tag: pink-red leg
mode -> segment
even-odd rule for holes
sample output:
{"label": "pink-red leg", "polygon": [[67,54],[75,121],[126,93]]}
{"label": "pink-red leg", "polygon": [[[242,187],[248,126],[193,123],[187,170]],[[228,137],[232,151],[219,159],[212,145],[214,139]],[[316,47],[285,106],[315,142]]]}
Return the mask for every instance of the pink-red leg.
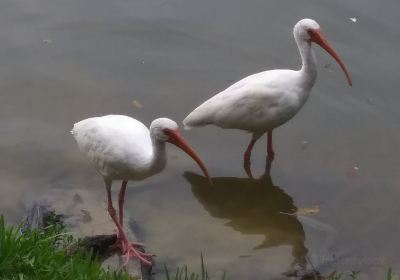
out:
{"label": "pink-red leg", "polygon": [[267,154],[268,158],[273,159],[274,159],[275,154],[273,150],[272,137],[272,131],[269,131],[268,134],[267,139],[268,137],[267,144]]}
{"label": "pink-red leg", "polygon": [[127,185],[127,181],[123,180],[121,186],[120,191],[118,196],[119,216],[119,221],[122,227],[123,227],[123,225],[124,205],[125,193]]}
{"label": "pink-red leg", "polygon": [[137,258],[145,264],[149,265],[153,264],[151,262],[152,255],[141,252],[135,249],[133,245],[129,242],[120,222],[115,209],[112,204],[111,187],[111,182],[106,182],[107,195],[108,201],[108,211],[112,219],[117,227],[119,235],[119,239],[121,240],[122,251],[123,255],[126,259],[125,264],[126,265],[130,258]]}
{"label": "pink-red leg", "polygon": [[[120,191],[118,197],[119,215],[119,221],[121,225],[122,229],[123,227],[124,208],[124,206],[125,194],[128,181],[122,180]],[[143,243],[131,242],[132,245],[138,247],[144,247]],[[120,239],[121,234],[118,229],[117,233],[118,243],[121,243],[121,237]]]}
{"label": "pink-red leg", "polygon": [[266,174],[268,174],[269,175],[271,170],[273,158],[272,160],[271,158],[267,156],[266,160],[265,173]]}
{"label": "pink-red leg", "polygon": [[253,178],[251,170],[251,160],[250,162],[251,156],[251,152],[253,148],[255,143],[256,143],[257,139],[252,138],[252,139],[249,144],[244,154],[244,167],[245,171],[249,178]]}

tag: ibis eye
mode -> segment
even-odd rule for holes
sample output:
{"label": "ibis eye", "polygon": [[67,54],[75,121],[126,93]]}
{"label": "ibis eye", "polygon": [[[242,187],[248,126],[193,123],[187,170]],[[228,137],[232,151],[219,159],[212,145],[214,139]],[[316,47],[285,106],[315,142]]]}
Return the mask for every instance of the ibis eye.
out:
{"label": "ibis eye", "polygon": [[315,31],[317,30],[313,29],[309,28],[311,29],[308,29],[306,30],[309,36],[312,37],[315,35]]}

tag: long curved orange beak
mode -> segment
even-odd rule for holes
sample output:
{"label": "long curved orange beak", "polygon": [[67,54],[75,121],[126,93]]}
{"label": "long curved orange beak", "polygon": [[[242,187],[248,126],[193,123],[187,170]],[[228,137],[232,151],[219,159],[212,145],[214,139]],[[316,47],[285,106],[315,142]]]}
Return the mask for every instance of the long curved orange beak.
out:
{"label": "long curved orange beak", "polygon": [[311,38],[311,41],[314,42],[320,46],[332,56],[340,66],[344,72],[348,81],[349,85],[352,86],[352,81],[350,76],[347,70],[345,65],[339,56],[327,40],[321,30],[317,29],[313,29],[315,30],[309,30],[308,32]]}
{"label": "long curved orange beak", "polygon": [[210,177],[207,169],[204,164],[200,158],[196,153],[189,145],[186,141],[180,134],[179,130],[177,130],[165,129],[164,132],[169,136],[169,140],[166,142],[168,142],[175,145],[181,149],[191,157],[199,166],[208,180],[210,184],[211,185],[212,185],[212,181]]}

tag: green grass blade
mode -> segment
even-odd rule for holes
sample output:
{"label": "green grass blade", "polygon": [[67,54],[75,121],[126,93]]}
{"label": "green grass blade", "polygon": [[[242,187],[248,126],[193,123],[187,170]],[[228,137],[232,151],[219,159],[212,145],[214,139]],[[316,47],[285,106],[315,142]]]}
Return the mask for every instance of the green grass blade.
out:
{"label": "green grass blade", "polygon": [[392,270],[390,266],[387,273],[387,280],[392,280]]}

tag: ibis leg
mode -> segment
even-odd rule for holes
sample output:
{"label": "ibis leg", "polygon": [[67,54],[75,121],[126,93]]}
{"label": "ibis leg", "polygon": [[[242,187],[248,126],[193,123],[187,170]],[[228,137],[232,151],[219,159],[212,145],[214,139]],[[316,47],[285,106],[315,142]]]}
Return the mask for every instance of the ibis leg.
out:
{"label": "ibis leg", "polygon": [[244,154],[244,167],[245,171],[249,178],[253,178],[251,170],[251,163],[250,161],[251,157],[251,153],[254,146],[256,142],[263,134],[264,133],[253,133],[252,138]]}
{"label": "ibis leg", "polygon": [[[124,206],[125,194],[128,181],[124,180],[123,179],[118,197],[119,215],[119,221],[121,225],[122,229],[123,227],[123,222],[124,210]],[[130,243],[134,246],[139,247],[144,247],[144,244],[135,242]],[[117,235],[118,241],[120,244],[121,239],[120,238],[120,233],[118,230]]]}
{"label": "ibis leg", "polygon": [[267,154],[268,158],[273,159],[274,159],[275,154],[273,150],[272,137],[272,130],[268,132],[267,141]]}
{"label": "ibis leg", "polygon": [[125,265],[128,263],[129,259],[133,258],[137,258],[145,264],[149,265],[153,264],[151,263],[152,255],[150,254],[146,254],[135,249],[133,245],[129,242],[120,222],[119,217],[118,219],[117,213],[112,203],[111,188],[111,181],[106,181],[107,196],[108,202],[108,211],[110,216],[114,222],[118,230],[120,241],[121,239],[122,252],[125,258],[126,258]]}
{"label": "ibis leg", "polygon": [[126,192],[127,181],[123,180],[121,186],[120,191],[118,196],[119,210],[119,221],[122,227],[123,227],[123,222],[124,208],[125,190]]}
{"label": "ibis leg", "polygon": [[266,173],[269,177],[270,176],[271,166],[272,168],[272,163],[273,159],[268,156],[266,158],[265,175]]}
{"label": "ibis leg", "polygon": [[250,162],[251,156],[251,152],[253,148],[255,143],[256,143],[256,139],[251,139],[251,140],[244,154],[244,167],[245,171],[249,178],[253,178],[251,170],[251,160]]}

